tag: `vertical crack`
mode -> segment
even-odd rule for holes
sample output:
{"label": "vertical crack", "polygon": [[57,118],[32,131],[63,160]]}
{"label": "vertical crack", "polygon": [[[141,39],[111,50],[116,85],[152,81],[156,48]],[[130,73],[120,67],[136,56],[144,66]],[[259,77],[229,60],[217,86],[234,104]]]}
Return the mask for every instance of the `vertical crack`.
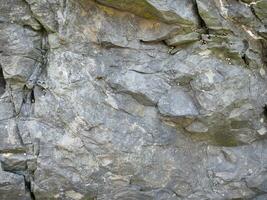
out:
{"label": "vertical crack", "polygon": [[26,190],[30,195],[31,200],[35,200],[36,199],[35,196],[34,192],[32,190],[32,184],[30,178],[31,180],[30,176],[28,179],[29,179],[28,181],[26,175],[23,175],[24,179],[25,188]]}
{"label": "vertical crack", "polygon": [[[40,150],[39,145],[39,141],[34,141],[30,144],[26,144],[21,131],[19,125],[21,118],[25,117],[27,118],[32,111],[32,106],[35,102],[36,96],[34,88],[38,85],[38,81],[44,70],[47,64],[47,57],[49,52],[49,46],[47,38],[48,34],[44,26],[40,22],[32,13],[32,15],[40,25],[40,29],[38,25],[38,30],[30,25],[24,25],[21,27],[25,30],[26,29],[31,29],[35,32],[38,33],[39,37],[37,42],[34,41],[34,45],[38,43],[38,47],[34,51],[31,59],[35,60],[34,69],[24,86],[17,90],[13,86],[14,83],[9,79],[5,79],[3,69],[0,63],[0,97],[6,92],[9,94],[8,97],[11,100],[7,103],[12,103],[13,115],[5,120],[12,119],[15,121],[14,128],[14,132],[16,141],[18,141],[18,147],[13,151],[9,149],[6,150],[6,153],[10,153],[12,157],[14,154],[14,160],[7,161],[8,165],[4,168],[2,160],[0,161],[1,167],[4,171],[15,174],[23,178],[24,182],[24,187],[25,195],[32,200],[36,199],[33,189],[34,173],[36,169],[36,165],[35,160],[38,156]],[[23,100],[18,103],[20,92],[24,92]],[[20,163],[23,167],[16,168],[16,162]],[[29,7],[29,11],[32,12],[29,4],[24,0]],[[31,153],[29,146],[34,148]],[[26,115],[22,112],[25,111]],[[4,52],[0,50],[0,53]],[[12,126],[13,129],[13,123]],[[1,129],[0,132],[1,135]]]}
{"label": "vertical crack", "polygon": [[[23,117],[27,117],[31,115],[32,111],[32,107],[35,102],[36,98],[34,90],[38,83],[39,79],[45,68],[47,64],[47,60],[48,50],[49,48],[47,38],[47,33],[46,31],[43,27],[41,30],[41,40],[42,38],[41,44],[41,48],[36,50],[38,50],[37,56],[38,54],[38,58],[35,62],[35,68],[24,87],[24,93],[25,91],[23,102],[21,108],[21,110],[25,111],[25,113],[19,113],[18,117],[23,116]],[[24,173],[25,190],[30,194],[31,200],[36,200],[35,195],[32,188],[32,182],[34,179],[34,171],[31,171],[27,166],[27,168]],[[34,140],[33,144],[34,148],[32,154],[36,156],[38,156],[39,152],[39,147],[37,151],[36,147],[34,147],[40,143],[37,144]]]}
{"label": "vertical crack", "polygon": [[246,54],[247,49],[248,51],[249,45],[249,44],[247,40],[243,40],[243,43],[244,47],[241,53],[242,53],[241,58],[243,60],[244,64],[247,64],[245,65],[249,66],[249,59]]}
{"label": "vertical crack", "polygon": [[263,113],[262,111],[263,116],[267,119],[267,103],[263,108]]}
{"label": "vertical crack", "polygon": [[47,33],[44,28],[40,30],[42,30],[41,34],[42,40],[41,45],[41,49],[37,48],[35,49],[39,51],[37,52],[33,52],[38,55],[38,59],[32,59],[35,60],[35,64],[34,69],[32,73],[28,79],[24,87],[24,92],[23,103],[21,107],[22,113],[20,113],[26,117],[30,116],[32,112],[32,106],[35,102],[36,99],[34,90],[36,85],[38,85],[39,79],[41,75],[46,67],[47,63],[48,50],[49,48],[47,38]]}
{"label": "vertical crack", "polygon": [[30,200],[36,200],[35,195],[32,190],[31,182],[30,178],[31,180],[31,176],[28,175],[27,172],[22,171],[18,171],[8,170],[3,168],[3,172],[4,171],[20,176],[22,176],[24,181],[25,191],[26,192],[28,193],[30,198],[32,199]]}
{"label": "vertical crack", "polygon": [[4,77],[3,72],[1,65],[0,66],[0,96],[5,92],[6,86],[6,82]]}
{"label": "vertical crack", "polygon": [[248,6],[250,7],[252,13],[255,17],[257,19],[262,23],[264,24],[262,20],[257,14],[253,6],[253,5]]}
{"label": "vertical crack", "polygon": [[31,91],[30,95],[30,99],[31,103],[35,103],[34,89],[34,87]]}
{"label": "vertical crack", "polygon": [[209,34],[209,30],[207,25],[203,18],[202,18],[200,13],[199,10],[198,5],[196,0],[191,0],[193,1],[194,9],[197,15],[199,20],[199,24],[202,29],[204,30],[204,34]]}
{"label": "vertical crack", "polygon": [[[20,142],[21,146],[25,147],[27,146],[24,142],[18,126],[18,123],[21,117],[25,117],[25,118],[29,117],[32,113],[33,107],[32,107],[36,100],[35,87],[37,87],[39,79],[47,65],[47,59],[49,48],[47,37],[48,34],[44,27],[40,24],[42,28],[36,31],[40,33],[41,44],[34,51],[31,59],[35,60],[34,69],[32,73],[29,77],[22,90],[24,94],[23,99],[21,103],[17,109],[15,104],[16,100],[11,86],[8,81],[7,84],[4,78],[2,68],[0,64],[0,95],[4,93],[7,86],[10,93],[11,101],[13,105],[13,109],[15,114],[16,115],[12,117],[16,119],[16,136]],[[4,170],[18,175],[23,176],[26,194],[32,200],[36,199],[33,189],[34,171],[36,169],[29,168],[28,163],[28,158],[25,156],[26,168],[18,171],[14,170],[7,170],[9,169]],[[38,157],[39,152],[39,148],[34,146],[40,144],[35,142],[29,145],[33,145],[33,152],[26,151],[28,152],[26,153],[32,156]],[[26,28],[32,28],[27,26]]]}
{"label": "vertical crack", "polygon": [[267,50],[266,52],[267,46],[267,41],[266,40],[262,40],[261,42],[262,46],[262,61],[266,68],[267,64]]}

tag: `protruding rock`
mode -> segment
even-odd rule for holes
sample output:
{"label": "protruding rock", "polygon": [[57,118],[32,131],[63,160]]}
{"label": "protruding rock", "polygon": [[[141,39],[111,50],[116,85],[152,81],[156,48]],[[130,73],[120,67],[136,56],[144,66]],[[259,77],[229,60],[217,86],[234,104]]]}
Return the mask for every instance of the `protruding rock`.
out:
{"label": "protruding rock", "polygon": [[208,127],[206,126],[202,123],[198,121],[194,121],[194,122],[185,128],[188,132],[195,133],[206,133],[208,131]]}
{"label": "protruding rock", "polygon": [[131,12],[139,16],[150,19],[155,19],[160,20],[167,23],[177,23],[187,25],[196,25],[198,22],[197,14],[195,13],[194,6],[192,1],[185,0],[175,1],[168,0],[163,2],[155,0],[137,0],[139,1],[133,0],[96,0],[105,5],[113,7],[122,10],[126,11]]}
{"label": "protruding rock", "polygon": [[0,141],[0,153],[19,152],[23,152],[26,150],[24,146],[22,146],[17,130],[16,123],[14,119],[11,119],[0,123],[1,137],[2,138]]}
{"label": "protruding rock", "polygon": [[27,155],[26,153],[22,154],[7,153],[3,153],[5,154],[0,155],[0,159],[2,166],[2,168],[6,171],[17,172],[21,171],[25,171],[28,169],[32,170],[33,172],[35,168],[36,170],[36,159],[35,157],[31,155]]}
{"label": "protruding rock", "polygon": [[192,99],[192,97],[181,89],[177,88],[172,88],[164,95],[162,97],[159,101],[158,106],[160,113],[165,116],[174,117],[190,117],[195,116],[199,114],[194,102]]}
{"label": "protruding rock", "polygon": [[129,71],[124,74],[119,74],[113,73],[109,80],[109,81],[111,85],[116,91],[125,93],[129,94],[135,98],[137,100],[142,103],[146,105],[152,105],[156,104],[159,99],[170,87],[162,78],[152,74],[144,74],[132,71]]}
{"label": "protruding rock", "polygon": [[170,46],[176,46],[180,45],[189,44],[199,40],[200,39],[200,35],[198,33],[194,32],[191,33],[190,33],[183,35],[177,35],[169,39],[165,40],[166,43]]}
{"label": "protruding rock", "polygon": [[267,128],[265,127],[260,128],[258,131],[257,129],[258,134],[262,136],[267,134]]}

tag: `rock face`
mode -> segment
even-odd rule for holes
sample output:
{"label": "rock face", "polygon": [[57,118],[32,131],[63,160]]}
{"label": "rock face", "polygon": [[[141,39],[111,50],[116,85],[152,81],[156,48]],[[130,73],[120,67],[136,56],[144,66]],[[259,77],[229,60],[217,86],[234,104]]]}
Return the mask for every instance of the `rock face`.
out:
{"label": "rock face", "polygon": [[267,0],[83,0],[0,0],[0,196],[0,200],[44,200],[49,199],[84,200],[187,200],[267,199],[267,49]]}

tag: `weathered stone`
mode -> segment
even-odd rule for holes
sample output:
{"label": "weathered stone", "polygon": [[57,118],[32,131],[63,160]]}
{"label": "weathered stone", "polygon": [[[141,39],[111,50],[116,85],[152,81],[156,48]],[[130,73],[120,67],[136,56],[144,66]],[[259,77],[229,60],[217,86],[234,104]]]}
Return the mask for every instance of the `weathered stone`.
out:
{"label": "weathered stone", "polygon": [[198,21],[197,15],[195,12],[193,2],[184,0],[177,2],[170,1],[168,0],[164,3],[159,1],[151,0],[137,0],[139,1],[125,0],[116,1],[110,0],[96,0],[105,5],[114,7],[123,10],[131,12],[143,17],[150,19],[158,19],[163,21],[167,23],[178,23],[188,25],[196,25]]}
{"label": "weathered stone", "polygon": [[198,112],[196,107],[191,97],[185,92],[181,89],[177,88],[171,88],[165,96],[164,94],[160,100],[159,99],[158,107],[161,114],[166,116],[173,117],[189,117],[198,115]]}
{"label": "weathered stone", "polygon": [[[6,153],[5,153],[0,156],[0,159],[3,170],[5,170],[13,172],[20,172],[25,171],[28,169],[32,171],[34,171],[36,168],[36,158],[30,155],[25,154],[27,153],[22,154]],[[35,167],[34,165],[35,162]]]}
{"label": "weathered stone", "polygon": [[208,127],[207,127],[202,123],[197,121],[195,122],[194,122],[185,128],[187,131],[194,133],[206,133],[208,131]]}
{"label": "weathered stone", "polygon": [[25,183],[24,181],[24,177],[21,175],[19,175],[7,172],[0,170],[0,178],[1,176],[0,183],[0,198],[3,200],[8,200],[12,199],[21,200],[29,200],[31,199],[29,194],[26,191]]}
{"label": "weathered stone", "polygon": [[79,0],[75,1],[53,0],[40,1],[34,0],[2,0],[0,7],[0,156],[2,168],[0,172],[0,199],[59,199],[74,200],[97,199],[108,200],[129,199],[160,200],[193,199],[266,199],[266,187],[267,147],[266,138],[267,106],[266,57],[267,37],[265,0],[260,1],[250,0],[237,1],[223,0],[183,0],[179,1],[141,0]]}
{"label": "weathered stone", "polygon": [[[206,26],[210,29],[217,30],[221,30],[219,29],[226,30],[226,32],[229,28],[229,25],[226,20],[225,18],[224,20],[225,9],[223,6],[223,1],[218,1],[212,2],[208,0],[197,0],[197,5],[199,13],[199,14],[204,21]],[[222,15],[220,15],[220,10],[222,11]]]}
{"label": "weathered stone", "polygon": [[147,105],[152,104],[152,105],[157,103],[157,102],[160,98],[170,87],[164,80],[156,75],[144,74],[133,71],[129,71],[122,75],[123,74],[112,74],[109,81],[111,85],[116,91],[121,92],[127,93],[131,95],[138,101],[142,103]]}
{"label": "weathered stone", "polygon": [[0,15],[0,20],[2,23],[5,22],[17,23],[21,25],[27,25],[37,30],[41,29],[41,27],[37,20],[31,14],[29,7],[26,2],[20,0],[16,0],[4,1],[5,0],[1,1],[0,9],[1,17]]}
{"label": "weathered stone", "polygon": [[33,17],[40,22],[45,29],[50,32],[54,32],[58,30],[58,24],[57,20],[60,20],[61,16],[65,14],[60,10],[59,9],[58,11],[60,2],[56,0],[50,1],[48,2],[44,1],[40,2],[35,0],[26,0],[33,14]]}
{"label": "weathered stone", "polygon": [[13,104],[10,102],[2,102],[0,105],[0,109],[1,115],[0,119],[1,121],[10,119],[14,117],[15,115],[13,109]]}
{"label": "weathered stone", "polygon": [[2,121],[0,124],[1,136],[3,137],[0,141],[0,151],[1,153],[14,152],[25,152],[26,149],[25,148],[21,143],[16,125],[16,121],[13,119],[9,119],[11,120]]}
{"label": "weathered stone", "polygon": [[178,35],[170,39],[164,41],[170,46],[175,46],[191,43],[199,40],[200,38],[199,34],[194,32],[193,33],[189,33],[185,35]]}
{"label": "weathered stone", "polygon": [[267,6],[267,1],[265,0],[261,0],[263,1],[258,1],[251,3],[255,13],[258,18],[264,22],[262,23],[265,23],[266,25],[267,21],[267,10],[266,12]]}

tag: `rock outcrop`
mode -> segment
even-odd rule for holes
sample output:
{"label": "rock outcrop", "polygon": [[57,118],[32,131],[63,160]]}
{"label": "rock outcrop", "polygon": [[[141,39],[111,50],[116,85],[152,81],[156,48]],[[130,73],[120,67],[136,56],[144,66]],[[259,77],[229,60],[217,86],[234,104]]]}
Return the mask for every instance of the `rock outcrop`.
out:
{"label": "rock outcrop", "polygon": [[267,0],[77,0],[0,0],[0,196],[0,200],[38,200],[53,199],[76,200],[164,200],[245,199],[260,200],[267,199],[267,60]]}

